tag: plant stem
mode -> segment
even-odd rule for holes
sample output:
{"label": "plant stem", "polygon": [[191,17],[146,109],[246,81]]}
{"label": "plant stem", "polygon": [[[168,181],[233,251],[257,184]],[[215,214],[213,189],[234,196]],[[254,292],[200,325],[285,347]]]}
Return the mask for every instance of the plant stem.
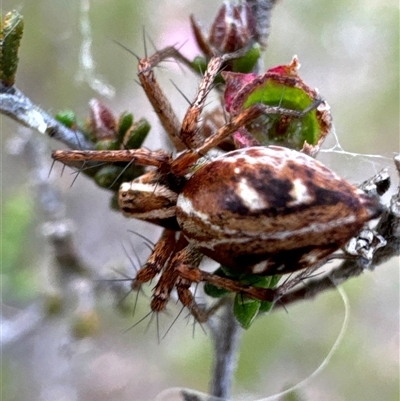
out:
{"label": "plant stem", "polygon": [[72,149],[89,150],[93,149],[93,144],[86,139],[81,132],[71,130],[59,122],[31,101],[28,97],[15,87],[8,88],[0,86],[0,113],[4,114],[8,116],[26,127],[31,128],[43,134],[47,133],[52,138],[59,140]]}
{"label": "plant stem", "polygon": [[225,399],[229,399],[231,392],[234,374],[237,367],[240,340],[243,332],[236,319],[233,312],[233,304],[232,299],[228,298],[226,303],[221,308],[221,314],[210,319],[209,326],[212,334],[214,354],[214,364],[212,370],[212,377],[210,385],[210,393],[214,397],[219,397]]}

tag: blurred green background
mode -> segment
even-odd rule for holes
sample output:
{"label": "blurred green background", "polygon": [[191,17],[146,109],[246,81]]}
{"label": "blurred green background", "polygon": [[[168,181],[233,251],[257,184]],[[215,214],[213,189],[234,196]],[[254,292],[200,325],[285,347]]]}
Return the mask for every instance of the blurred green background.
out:
{"label": "blurred green background", "polygon": [[[341,175],[354,182],[360,182],[387,165],[397,186],[391,159],[399,149],[399,50],[398,1],[390,0],[373,2],[353,1],[330,2],[281,0],[274,11],[268,49],[265,56],[265,67],[288,63],[296,53],[302,65],[300,72],[305,81],[318,89],[330,104],[340,146],[350,154],[326,151],[318,157]],[[100,329],[92,339],[71,340],[70,327],[75,305],[71,299],[62,315],[44,321],[23,337],[3,345],[2,372],[2,400],[151,400],[165,388],[182,386],[207,391],[210,376],[211,350],[210,339],[197,325],[193,336],[193,327],[181,316],[159,345],[155,323],[146,321],[131,330],[123,332],[148,312],[149,299],[141,295],[136,317],[121,317],[113,307],[107,291],[96,306],[100,316]],[[84,40],[81,31],[83,1],[2,1],[3,12],[15,8],[25,17],[25,31],[20,52],[17,86],[50,113],[72,107],[82,118],[88,115],[88,102],[93,96],[101,99],[117,113],[130,109],[137,117],[147,116],[154,126],[145,146],[154,149],[165,147],[159,124],[140,87],[136,83],[136,59],[115,44],[114,39],[143,56],[142,27],[158,47],[183,43],[182,52],[191,58],[197,54],[190,31],[188,16],[193,12],[208,28],[221,2],[213,1],[98,0],[90,2],[89,17],[96,78],[115,89],[115,97],[108,98],[91,89],[88,78],[78,79],[82,71],[80,49]],[[382,400],[399,400],[399,259],[393,259],[388,263],[344,285],[350,301],[350,322],[343,342],[327,367],[301,390],[301,400]],[[243,337],[234,391],[234,400],[264,398],[308,376],[324,359],[339,332],[344,315],[343,302],[336,291],[260,319]],[[15,136],[21,129],[16,123],[4,117],[1,121],[2,147],[2,274],[3,318],[11,319],[35,305],[47,290],[45,275],[52,267],[51,249],[41,232],[43,216],[32,188],[32,177],[23,155],[13,156],[6,150],[16,145]],[[68,217],[74,220],[79,251],[86,263],[102,272],[130,265],[121,245],[132,243],[143,262],[149,250],[126,231],[133,228],[156,242],[160,229],[125,218],[108,209],[109,195],[81,176],[70,188],[73,178],[67,171],[62,177],[58,166],[50,174],[65,200]],[[188,105],[169,80],[173,80],[190,99],[194,95],[198,78],[173,63],[165,63],[157,72],[180,117]],[[170,305],[168,315],[160,317],[161,334],[165,332],[180,310]],[[63,148],[62,144],[42,138],[49,150]],[[337,144],[332,137],[324,149],[333,148]]]}

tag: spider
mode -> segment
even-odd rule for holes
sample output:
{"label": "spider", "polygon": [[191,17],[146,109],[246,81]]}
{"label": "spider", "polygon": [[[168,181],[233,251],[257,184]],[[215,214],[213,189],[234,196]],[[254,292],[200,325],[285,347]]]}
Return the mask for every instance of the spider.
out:
{"label": "spider", "polygon": [[212,57],[202,78],[193,102],[189,106],[181,124],[176,116],[169,101],[156,80],[153,69],[160,62],[171,57],[178,58],[182,57],[174,47],[169,47],[139,61],[138,68],[140,82],[164,128],[178,152],[175,157],[163,150],[153,151],[145,149],[110,151],[54,151],[52,157],[63,162],[80,161],[126,161],[155,168],[130,182],[122,183],[119,192],[119,207],[125,216],[141,219],[164,227],[164,231],[144,266],[139,270],[133,284],[136,288],[161,274],[152,292],[151,309],[155,312],[163,312],[175,287],[180,300],[200,322],[207,320],[209,313],[197,305],[190,289],[192,283],[207,282],[222,288],[260,300],[275,302],[282,294],[282,288],[271,289],[242,284],[237,280],[202,271],[199,266],[204,255],[235,272],[263,276],[288,273],[321,265],[327,258],[361,230],[365,223],[381,214],[381,207],[377,199],[367,195],[306,154],[279,146],[252,146],[230,151],[215,159],[205,157],[210,150],[216,147],[227,137],[264,114],[277,114],[299,119],[314,108],[327,107],[320,98],[304,111],[292,110],[258,104],[254,104],[231,118],[208,137],[203,136],[199,122],[206,99],[223,64],[236,54]]}

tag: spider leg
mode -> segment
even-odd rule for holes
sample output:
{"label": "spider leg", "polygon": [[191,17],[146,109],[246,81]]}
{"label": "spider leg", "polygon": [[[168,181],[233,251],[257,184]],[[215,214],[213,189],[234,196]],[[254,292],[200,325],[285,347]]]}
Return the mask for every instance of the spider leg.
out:
{"label": "spider leg", "polygon": [[213,57],[208,64],[206,70],[199,86],[194,100],[188,109],[185,115],[182,123],[182,127],[180,131],[180,137],[189,149],[193,149],[198,147],[203,142],[203,138],[197,135],[199,119],[205,104],[205,102],[214,82],[215,77],[217,76],[225,59],[222,55],[221,57]]}
{"label": "spider leg", "polygon": [[237,293],[241,293],[255,299],[258,299],[263,301],[274,302],[278,297],[278,293],[276,290],[244,285],[234,280],[218,276],[211,273],[205,272],[199,269],[191,269],[182,264],[177,267],[177,271],[179,276],[191,282],[197,282],[204,281],[224,289]]}
{"label": "spider leg", "polygon": [[179,300],[181,301],[182,305],[188,308],[190,312],[198,322],[203,323],[207,321],[209,316],[209,313],[197,304],[192,293],[190,289],[192,282],[188,280],[181,277],[178,277],[176,284],[177,291]]}
{"label": "spider leg", "polygon": [[153,68],[162,61],[168,58],[174,58],[183,61],[187,64],[188,62],[175,47],[168,47],[159,51],[158,51],[149,57],[141,59],[138,64],[138,74],[141,84],[161,123],[175,147],[177,151],[183,151],[186,147],[179,136],[181,125],[179,120],[172,108],[171,104],[167,97],[162,90],[154,75]]}
{"label": "spider leg", "polygon": [[286,109],[279,106],[270,106],[259,103],[255,104],[244,110],[238,115],[233,118],[231,122],[229,122],[218,130],[215,135],[211,136],[204,141],[204,144],[197,149],[197,153],[204,155],[210,150],[215,147],[225,138],[241,127],[248,124],[257,118],[264,114],[275,114],[297,118],[304,117],[306,114],[315,109],[323,102],[323,98],[318,98],[309,106],[303,110],[296,110]]}
{"label": "spider leg", "polygon": [[148,282],[154,278],[163,268],[167,262],[175,248],[176,244],[175,236],[176,232],[172,230],[166,229],[162,233],[161,237],[155,246],[153,251],[146,263],[137,273],[136,277],[132,282],[131,286],[133,290],[139,290],[142,284]]}
{"label": "spider leg", "polygon": [[57,150],[52,152],[52,158],[65,164],[70,165],[79,162],[97,162],[97,161],[110,163],[119,162],[132,162],[140,165],[157,167],[162,171],[169,171],[169,166],[171,162],[171,156],[168,152],[162,151],[152,151],[142,148],[140,149],[112,150],[113,151],[103,150]]}
{"label": "spider leg", "polygon": [[181,127],[181,125],[167,97],[162,90],[154,75],[153,68],[162,61],[168,58],[173,58],[182,61],[191,68],[191,63],[174,47],[168,47],[155,53],[151,56],[140,60],[138,66],[138,75],[143,88],[149,100],[157,114],[161,123],[168,134],[178,152],[187,148],[196,148],[204,139],[199,135],[198,125],[200,116],[204,107],[205,102],[209,93],[213,86],[214,80],[220,71],[224,62],[230,59],[235,58],[241,55],[242,51],[211,58],[200,84],[195,98],[185,114]]}
{"label": "spider leg", "polygon": [[[183,265],[190,269],[197,269],[199,265],[203,255],[191,246],[187,245],[182,249],[175,253],[175,254],[164,269],[158,282],[153,291],[153,298],[151,304],[151,309],[156,312],[164,310],[170,298],[170,294],[177,283],[179,277],[177,267]],[[179,291],[187,295],[185,291],[185,285],[187,288],[188,283],[180,283],[180,287]]]}
{"label": "spider leg", "polygon": [[218,56],[211,57],[198,89],[194,100],[185,114],[180,132],[180,137],[181,139],[189,149],[196,149],[204,140],[203,136],[199,135],[198,125],[200,116],[203,110],[207,98],[213,86],[215,79],[221,70],[223,64],[227,61],[241,56],[248,49],[245,47],[239,51]]}
{"label": "spider leg", "polygon": [[223,126],[213,135],[205,139],[203,144],[195,149],[189,149],[183,152],[175,159],[171,162],[171,171],[178,175],[182,175],[186,174],[198,159],[206,155],[207,152],[219,145],[220,142],[228,136],[232,134],[242,127],[264,114],[276,114],[300,118],[319,106],[323,102],[323,98],[318,98],[306,109],[302,111],[286,109],[279,106],[269,106],[259,103],[253,105],[244,110],[229,122]]}

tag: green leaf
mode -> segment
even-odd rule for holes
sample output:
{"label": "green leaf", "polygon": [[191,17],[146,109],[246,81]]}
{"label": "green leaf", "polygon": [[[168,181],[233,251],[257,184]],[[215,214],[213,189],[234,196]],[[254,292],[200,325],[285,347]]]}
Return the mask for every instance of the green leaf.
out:
{"label": "green leaf", "polygon": [[[298,74],[299,63],[296,57],[287,65],[282,65],[269,69],[266,73],[259,75],[253,73],[249,74],[226,72],[221,73],[226,83],[226,87],[224,99],[227,111],[234,116],[238,115],[246,109],[255,104],[262,104],[297,111],[304,111],[319,98],[318,92],[307,85]],[[309,154],[315,154],[330,130],[332,125],[329,107],[324,101],[301,117],[292,117],[282,114],[265,113],[238,131],[233,136],[238,147],[242,147],[251,142],[250,138],[254,139],[257,144],[265,146],[272,145],[285,146],[292,149],[300,150],[304,149]]]}
{"label": "green leaf", "polygon": [[[273,144],[286,146],[293,149],[301,150],[305,141],[313,146],[318,143],[320,132],[319,122],[316,117],[316,110],[312,110],[300,119],[288,118],[283,120],[281,115],[266,115],[256,120],[248,129],[257,140],[263,145],[269,145]],[[312,104],[313,100],[304,90],[297,88],[292,88],[276,82],[272,80],[267,80],[264,85],[256,90],[249,96],[244,104],[244,109],[255,103],[261,103],[271,106],[280,106],[287,109],[300,111],[305,109]]]}
{"label": "green leaf", "polygon": [[235,317],[239,323],[244,329],[248,329],[251,325],[258,314],[261,306],[261,301],[250,298],[242,294],[236,294],[234,302],[234,309],[233,309]]}
{"label": "green leaf", "polygon": [[261,55],[261,48],[258,43],[254,43],[250,50],[244,56],[237,59],[232,60],[232,71],[236,72],[247,73],[252,72],[259,59]]}
{"label": "green leaf", "polygon": [[128,137],[123,141],[125,148],[130,149],[137,149],[141,147],[149,132],[151,127],[149,122],[145,118],[141,118],[138,122],[133,123],[132,127],[127,134]]}
{"label": "green leaf", "polygon": [[231,292],[225,289],[209,283],[205,283],[204,286],[204,292],[208,295],[214,298],[220,298],[230,293]]}
{"label": "green leaf", "polygon": [[[114,165],[107,165],[103,167],[95,174],[94,179],[97,184],[98,185],[103,188],[109,188],[112,186],[118,188],[120,184],[120,180],[119,179],[123,171],[122,167]],[[118,179],[118,182],[115,181]]]}
{"label": "green leaf", "polygon": [[67,109],[60,112],[55,115],[55,119],[64,125],[68,128],[73,129],[76,127],[77,123],[77,118],[75,112],[71,110]]}
{"label": "green leaf", "polygon": [[[250,327],[257,315],[262,312],[268,312],[272,307],[274,303],[251,298],[241,293],[236,293],[234,301],[234,315],[241,326],[246,329]],[[249,273],[245,274],[241,273],[237,274],[234,269],[231,269],[224,266],[221,266],[212,274],[225,278],[236,281],[243,285],[264,288],[275,288],[282,276],[277,275],[273,276],[262,276]],[[220,298],[230,293],[227,289],[216,286],[206,282],[204,285],[204,290],[207,295],[216,298]]]}
{"label": "green leaf", "polygon": [[134,119],[133,114],[125,111],[126,112],[123,112],[119,118],[118,125],[118,131],[117,133],[119,142],[122,143],[125,135],[128,131],[131,126],[132,126]]}
{"label": "green leaf", "polygon": [[18,51],[22,37],[24,24],[23,18],[16,10],[10,11],[12,12],[7,13],[1,27],[0,38],[0,79],[3,85],[8,86],[12,86],[14,83],[18,65]]}

